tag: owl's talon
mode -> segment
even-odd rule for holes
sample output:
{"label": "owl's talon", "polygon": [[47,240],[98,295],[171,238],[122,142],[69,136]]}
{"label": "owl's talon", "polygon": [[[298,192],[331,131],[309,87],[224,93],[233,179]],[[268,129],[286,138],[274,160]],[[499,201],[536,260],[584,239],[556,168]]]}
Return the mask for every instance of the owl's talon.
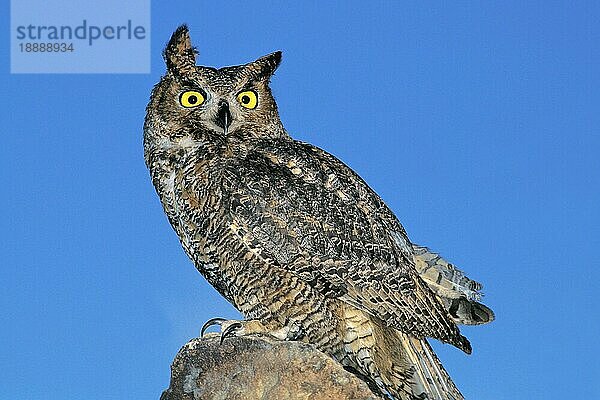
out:
{"label": "owl's talon", "polygon": [[219,344],[222,344],[225,338],[229,336],[235,331],[243,328],[243,327],[242,323],[238,322],[234,322],[226,327],[221,333],[220,340]]}
{"label": "owl's talon", "polygon": [[223,322],[227,321],[226,319],[219,317],[214,317],[216,318],[212,318],[205,322],[201,329],[200,336],[202,339],[204,336],[205,332],[208,328],[212,326],[217,325],[221,326]]}
{"label": "owl's talon", "polygon": [[225,338],[232,336],[238,336],[256,333],[266,333],[267,331],[265,327],[257,320],[242,321],[234,320],[229,320],[219,317],[215,317],[205,322],[201,329],[200,337],[204,339],[207,329],[211,327],[211,326],[218,325],[220,329],[220,344],[222,344]]}

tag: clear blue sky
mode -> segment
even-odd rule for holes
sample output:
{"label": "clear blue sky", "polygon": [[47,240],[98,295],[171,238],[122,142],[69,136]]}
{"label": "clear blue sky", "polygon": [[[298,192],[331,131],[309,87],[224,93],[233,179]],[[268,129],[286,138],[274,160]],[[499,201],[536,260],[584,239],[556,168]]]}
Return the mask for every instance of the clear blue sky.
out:
{"label": "clear blue sky", "polygon": [[143,75],[9,75],[8,2],[3,1],[0,78],[3,129],[0,147],[0,289],[0,399],[156,399],[168,384],[170,363],[180,346],[197,335],[203,322],[213,316],[239,316],[199,275],[184,254],[163,213],[142,159],[142,123],[151,88],[164,72],[161,49],[179,23],[187,22],[200,53],[199,64],[218,66],[243,63],[280,48],[285,58],[272,83],[283,122],[293,136],[331,151],[360,173],[398,215],[413,241],[436,249],[485,285],[485,302],[496,311],[497,319],[492,325],[463,329],[475,348],[472,357],[446,345],[435,346],[462,392],[470,399],[533,399],[600,398],[599,326],[600,258],[600,7],[597,2],[451,2],[451,6],[419,2],[341,2],[337,5],[314,2],[282,5],[264,1],[154,2],[152,9],[152,74]]}

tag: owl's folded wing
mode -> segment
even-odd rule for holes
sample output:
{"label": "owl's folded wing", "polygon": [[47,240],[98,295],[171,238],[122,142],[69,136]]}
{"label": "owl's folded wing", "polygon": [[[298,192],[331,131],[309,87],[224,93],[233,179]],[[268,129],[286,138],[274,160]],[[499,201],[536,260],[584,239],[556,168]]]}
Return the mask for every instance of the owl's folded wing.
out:
{"label": "owl's folded wing", "polygon": [[222,184],[230,186],[223,191],[231,194],[227,199],[231,221],[240,240],[251,250],[293,272],[319,289],[323,294],[341,299],[385,321],[388,325],[418,337],[432,337],[452,344],[469,353],[471,349],[468,340],[464,338],[440,301],[415,271],[413,250],[400,223],[383,202],[361,178],[339,160],[320,149],[293,140],[266,144],[232,167]]}

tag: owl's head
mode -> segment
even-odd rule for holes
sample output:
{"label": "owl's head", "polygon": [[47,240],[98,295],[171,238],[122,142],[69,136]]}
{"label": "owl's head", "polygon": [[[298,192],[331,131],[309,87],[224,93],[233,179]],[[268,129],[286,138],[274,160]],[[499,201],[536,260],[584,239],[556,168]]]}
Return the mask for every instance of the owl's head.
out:
{"label": "owl's head", "polygon": [[249,140],[257,138],[279,137],[286,134],[279,118],[276,104],[269,87],[269,80],[281,61],[281,52],[275,52],[243,65],[220,68],[197,66],[196,61],[197,52],[191,43],[187,26],[182,25],[173,34],[164,51],[167,72],[155,87],[148,105],[145,126],[145,140],[146,146],[171,143],[188,139],[201,143],[217,142],[222,143],[231,138],[239,140]]}

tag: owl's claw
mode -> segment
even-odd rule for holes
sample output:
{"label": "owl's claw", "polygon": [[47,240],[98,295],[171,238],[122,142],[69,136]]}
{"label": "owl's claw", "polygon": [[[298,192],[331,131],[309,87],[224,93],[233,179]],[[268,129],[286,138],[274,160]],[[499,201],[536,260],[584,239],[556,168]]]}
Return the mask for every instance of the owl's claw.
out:
{"label": "owl's claw", "polygon": [[241,336],[253,334],[268,334],[280,340],[295,340],[303,335],[299,324],[293,323],[290,325],[274,331],[270,331],[258,320],[246,320],[242,321],[234,320],[229,320],[219,317],[208,319],[201,328],[200,337],[204,339],[207,329],[217,324],[220,328],[220,338],[219,343],[222,344],[227,337],[236,336]]}
{"label": "owl's claw", "polygon": [[256,320],[247,321],[229,320],[218,317],[214,317],[205,322],[201,329],[200,337],[204,339],[207,329],[216,325],[220,327],[220,338],[219,343],[222,344],[225,338],[238,335],[244,335],[254,333],[259,333],[266,332],[266,330],[260,322]]}
{"label": "owl's claw", "polygon": [[202,338],[203,338],[206,330],[210,327],[214,325],[217,325],[221,326],[223,322],[227,321],[226,319],[218,317],[214,317],[216,318],[212,318],[205,322],[201,329],[200,336]]}
{"label": "owl's claw", "polygon": [[226,328],[222,330],[220,337],[219,345],[220,344],[222,344],[225,338],[229,336],[234,332],[237,330],[241,330],[243,327],[242,323],[238,322],[234,322],[226,327]]}

